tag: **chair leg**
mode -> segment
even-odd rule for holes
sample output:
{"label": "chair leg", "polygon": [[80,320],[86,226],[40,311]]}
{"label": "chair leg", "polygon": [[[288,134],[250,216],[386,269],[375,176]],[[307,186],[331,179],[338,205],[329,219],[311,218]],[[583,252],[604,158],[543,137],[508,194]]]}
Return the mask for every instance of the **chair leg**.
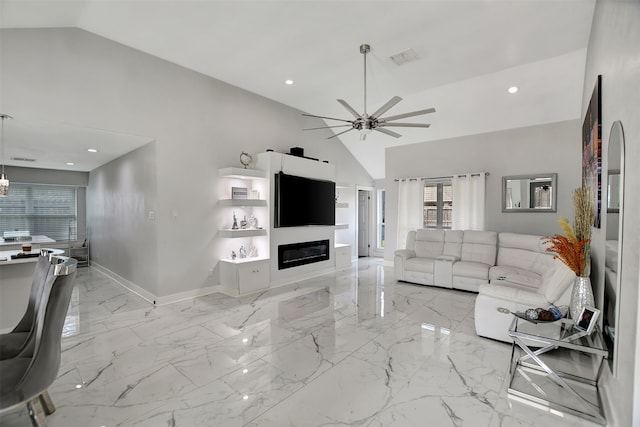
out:
{"label": "chair leg", "polygon": [[[38,399],[34,399],[27,402],[27,408],[28,414],[30,418],[32,427],[46,427],[46,422],[44,418],[44,414],[39,409],[39,403]],[[35,407],[33,406],[35,402]]]}
{"label": "chair leg", "polygon": [[45,390],[42,394],[39,395],[39,400],[45,414],[46,415],[50,415],[56,411],[56,408],[48,392],[48,391]]}

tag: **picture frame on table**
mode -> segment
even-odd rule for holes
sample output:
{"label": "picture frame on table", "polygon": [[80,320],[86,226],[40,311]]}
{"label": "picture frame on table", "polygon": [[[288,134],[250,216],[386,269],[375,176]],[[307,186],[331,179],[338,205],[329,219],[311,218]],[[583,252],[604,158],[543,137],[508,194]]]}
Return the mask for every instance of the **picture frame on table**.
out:
{"label": "picture frame on table", "polygon": [[586,331],[587,334],[591,334],[593,331],[597,323],[597,320],[600,314],[600,310],[589,306],[585,306],[578,317],[575,324],[575,328],[582,331]]}

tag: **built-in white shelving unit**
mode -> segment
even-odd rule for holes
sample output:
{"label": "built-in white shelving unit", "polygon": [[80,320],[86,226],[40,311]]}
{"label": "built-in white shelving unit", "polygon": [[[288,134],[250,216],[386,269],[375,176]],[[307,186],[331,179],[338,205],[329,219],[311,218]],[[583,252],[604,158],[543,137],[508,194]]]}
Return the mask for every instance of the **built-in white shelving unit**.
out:
{"label": "built-in white shelving unit", "polygon": [[348,232],[343,230],[349,230],[349,223],[344,221],[349,219],[349,213],[348,211],[350,204],[344,201],[352,191],[350,186],[342,184],[336,184],[336,217],[335,232],[335,242],[334,246],[335,254],[335,261],[336,269],[341,269],[351,267],[351,245],[343,242],[348,241]]}
{"label": "built-in white shelving unit", "polygon": [[[256,169],[247,169],[235,167],[227,167],[218,170],[218,174],[221,179],[220,192],[221,196],[217,203],[218,207],[223,208],[222,213],[224,221],[218,230],[218,237],[232,239],[234,243],[225,244],[225,254],[220,257],[220,281],[223,291],[228,294],[236,296],[257,291],[269,287],[269,245],[267,225],[269,224],[269,211],[266,197],[269,183],[265,171]],[[257,226],[252,227],[250,223],[245,228],[231,229],[234,214],[238,227],[242,227],[242,221],[253,216],[257,221]],[[229,198],[232,194],[232,187],[242,187],[247,189],[247,199]],[[248,252],[250,247],[258,248],[258,256],[251,257],[249,253],[245,258],[240,258],[240,246]],[[236,259],[231,259],[231,251],[236,254]],[[258,198],[250,198],[253,194]]]}
{"label": "built-in white shelving unit", "polygon": [[267,205],[266,200],[256,199],[218,199],[218,205],[222,207],[252,207],[256,206],[261,207],[266,207]]}
{"label": "built-in white shelving unit", "polygon": [[248,237],[259,236],[266,236],[268,232],[264,229],[240,229],[236,230],[232,229],[219,229],[218,232],[219,237],[232,238]]}

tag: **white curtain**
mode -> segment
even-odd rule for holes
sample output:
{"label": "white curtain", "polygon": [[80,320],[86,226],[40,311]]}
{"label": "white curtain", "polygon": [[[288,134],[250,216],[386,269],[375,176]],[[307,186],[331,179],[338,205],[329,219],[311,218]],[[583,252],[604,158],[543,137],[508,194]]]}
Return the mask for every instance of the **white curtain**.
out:
{"label": "white curtain", "polygon": [[423,183],[418,179],[407,179],[399,181],[398,192],[398,212],[397,235],[397,248],[402,249],[406,248],[406,240],[408,231],[423,227]]}
{"label": "white curtain", "polygon": [[485,172],[480,173],[468,173],[464,175],[453,175],[452,180],[453,203],[452,222],[452,228],[459,230],[484,230],[485,224]]}

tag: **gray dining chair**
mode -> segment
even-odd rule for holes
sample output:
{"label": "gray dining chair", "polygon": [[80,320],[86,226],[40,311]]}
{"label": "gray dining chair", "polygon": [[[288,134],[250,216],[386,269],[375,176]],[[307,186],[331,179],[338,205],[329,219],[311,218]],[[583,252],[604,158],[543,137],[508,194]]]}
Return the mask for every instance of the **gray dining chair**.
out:
{"label": "gray dining chair", "polygon": [[51,263],[51,255],[54,250],[46,249],[42,249],[38,258],[34,272],[32,282],[27,308],[21,319],[11,332],[0,335],[0,360],[8,359],[16,356],[22,349],[26,343],[29,335],[32,331],[35,323],[35,319],[41,299],[48,273],[54,267]]}
{"label": "gray dining chair", "polygon": [[0,361],[0,414],[15,410],[25,404],[33,426],[44,426],[45,422],[33,406],[33,401],[38,398],[43,406],[50,405],[45,411],[49,413],[55,410],[47,394],[47,390],[57,377],[61,358],[61,336],[75,281],[77,264],[77,260],[60,256],[51,256],[52,267],[46,279],[41,302],[36,313],[34,330],[30,333],[26,344],[16,357]]}

